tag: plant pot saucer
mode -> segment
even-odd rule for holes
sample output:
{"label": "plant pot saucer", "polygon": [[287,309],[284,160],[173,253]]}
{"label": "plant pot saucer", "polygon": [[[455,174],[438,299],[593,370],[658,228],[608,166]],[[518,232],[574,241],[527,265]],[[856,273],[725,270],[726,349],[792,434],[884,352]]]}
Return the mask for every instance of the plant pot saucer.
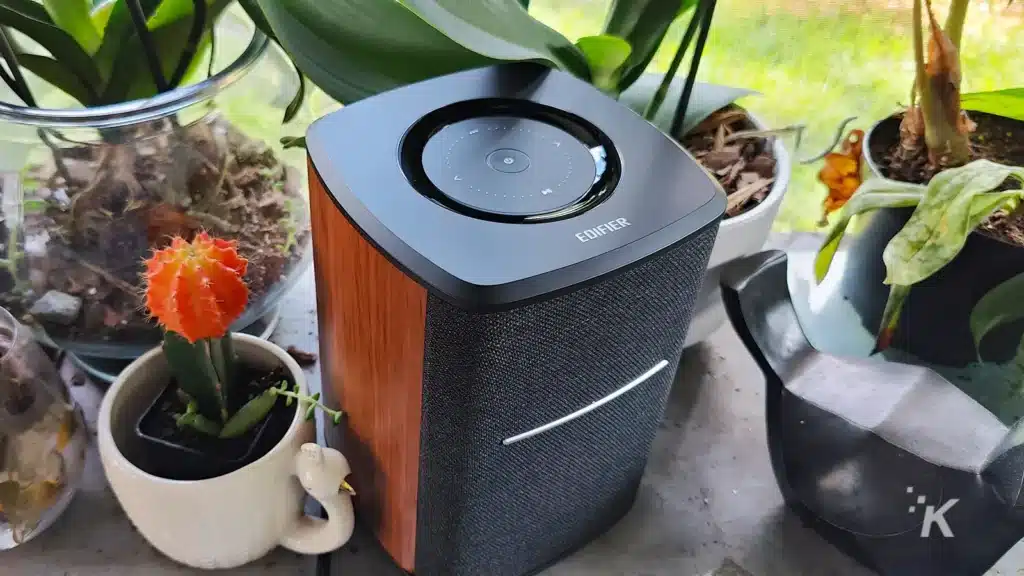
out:
{"label": "plant pot saucer", "polygon": [[[116,379],[119,373],[133,361],[129,359],[116,359],[95,357],[66,352],[67,357],[73,362],[75,366],[87,373],[89,377],[97,383],[110,384]],[[280,320],[281,312],[281,306],[277,305],[269,312],[239,332],[251,335],[266,340],[272,335]]]}

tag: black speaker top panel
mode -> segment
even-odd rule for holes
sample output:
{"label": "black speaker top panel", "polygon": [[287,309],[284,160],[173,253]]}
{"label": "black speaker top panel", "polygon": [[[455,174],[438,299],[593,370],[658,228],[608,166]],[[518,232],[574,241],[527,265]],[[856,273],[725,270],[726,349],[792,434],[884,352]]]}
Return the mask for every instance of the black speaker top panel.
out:
{"label": "black speaker top panel", "polygon": [[315,173],[346,217],[390,260],[438,296],[473,310],[498,310],[575,289],[611,273],[622,271],[685,240],[709,226],[717,226],[727,204],[722,189],[681,146],[629,109],[575,76],[534,64],[516,62],[457,73],[402,87],[349,105],[316,121],[307,132],[307,147]]}

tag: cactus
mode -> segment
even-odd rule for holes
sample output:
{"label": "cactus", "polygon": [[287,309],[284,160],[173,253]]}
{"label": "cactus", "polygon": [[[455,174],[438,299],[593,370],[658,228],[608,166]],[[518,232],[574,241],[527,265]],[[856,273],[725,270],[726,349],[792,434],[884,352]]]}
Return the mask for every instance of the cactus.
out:
{"label": "cactus", "polygon": [[297,386],[290,391],[285,381],[278,387],[271,387],[234,411],[230,407],[237,405],[238,382],[234,365],[235,357],[229,328],[246,308],[249,292],[243,278],[249,263],[237,253],[235,243],[211,237],[203,231],[190,242],[176,236],[167,248],[155,251],[145,262],[146,308],[164,331],[162,348],[180,389],[188,398],[186,412],[175,415],[178,427],[189,427],[201,433],[222,438],[238,437],[262,421],[270,412],[280,397],[284,397],[287,405],[298,399],[308,418],[312,418],[318,406],[336,422],[340,422],[341,412],[331,410],[319,402],[319,393],[309,397],[298,392]]}

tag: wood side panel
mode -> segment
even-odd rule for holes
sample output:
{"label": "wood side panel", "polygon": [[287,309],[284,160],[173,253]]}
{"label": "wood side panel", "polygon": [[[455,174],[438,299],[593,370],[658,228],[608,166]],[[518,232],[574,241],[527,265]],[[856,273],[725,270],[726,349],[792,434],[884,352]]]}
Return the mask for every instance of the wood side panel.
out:
{"label": "wood side panel", "polygon": [[370,244],[337,208],[309,161],[309,183],[320,341],[320,359],[324,385],[345,412],[343,449],[353,468],[352,484],[357,493],[356,504],[361,520],[371,526],[396,563],[409,573],[414,570],[426,301],[426,290],[395,267]]}

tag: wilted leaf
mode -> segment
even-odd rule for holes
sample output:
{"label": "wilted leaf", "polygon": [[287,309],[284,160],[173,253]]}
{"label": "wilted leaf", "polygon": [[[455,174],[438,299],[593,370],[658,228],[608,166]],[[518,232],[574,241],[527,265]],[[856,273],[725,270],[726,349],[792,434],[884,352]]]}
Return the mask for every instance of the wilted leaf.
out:
{"label": "wilted leaf", "polygon": [[1007,166],[984,160],[977,160],[961,167],[946,170],[934,176],[927,186],[924,196],[911,217],[901,230],[890,241],[882,254],[887,270],[886,284],[910,286],[929,277],[951,261],[961,250],[969,234],[985,219],[999,208],[1013,204],[1024,195],[1024,190],[1019,189],[1002,192],[992,192],[1010,177],[1024,183],[1024,168]]}
{"label": "wilted leaf", "polygon": [[862,152],[864,134],[863,130],[852,130],[843,141],[839,152],[831,152],[825,155],[823,168],[819,171],[818,178],[828,189],[828,194],[824,201],[822,222],[825,222],[829,214],[841,208],[854,195],[861,183],[861,176]]}
{"label": "wilted leaf", "polygon": [[826,276],[850,221],[857,214],[880,208],[894,208],[916,206],[924,195],[925,186],[900,182],[879,178],[868,181],[861,185],[856,192],[845,205],[836,224],[830,231],[816,255],[814,267],[816,280],[819,284]]}
{"label": "wilted leaf", "polygon": [[892,285],[887,299],[876,340],[874,353],[887,349],[890,345],[893,336],[897,327],[904,302],[909,294],[911,287],[900,285]]}
{"label": "wilted leaf", "polygon": [[987,333],[1001,325],[1013,322],[1024,318],[1024,274],[1018,274],[993,288],[980,299],[971,312],[970,325],[976,348],[980,350],[980,344]]}

